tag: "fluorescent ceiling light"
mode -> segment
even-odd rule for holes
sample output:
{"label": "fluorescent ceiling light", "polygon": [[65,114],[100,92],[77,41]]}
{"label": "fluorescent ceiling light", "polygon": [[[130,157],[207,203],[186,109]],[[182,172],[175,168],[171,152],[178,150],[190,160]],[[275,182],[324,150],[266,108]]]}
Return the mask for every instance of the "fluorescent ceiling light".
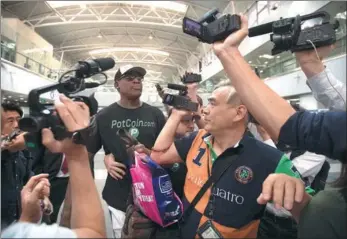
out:
{"label": "fluorescent ceiling light", "polygon": [[[152,74],[162,74],[162,72],[150,70],[146,70],[147,74],[149,73]],[[116,72],[119,70],[112,70],[110,71],[111,70],[107,71],[107,73],[116,74]]]}
{"label": "fluorescent ceiling light", "polygon": [[150,49],[142,48],[124,47],[117,47],[113,48],[110,48],[94,50],[89,52],[89,54],[100,54],[114,52],[141,52],[154,54],[159,55],[167,56],[171,55],[167,52],[166,52],[163,51]]}
{"label": "fluorescent ceiling light", "polygon": [[251,62],[253,61],[248,61],[249,64],[253,63]]}
{"label": "fluorescent ceiling light", "polygon": [[174,11],[179,12],[185,13],[188,7],[186,4],[181,3],[174,1],[47,1],[47,2],[52,8],[56,8],[80,5],[80,6],[96,4],[115,3],[120,3],[130,5],[148,6],[154,8],[161,8]]}
{"label": "fluorescent ceiling light", "polygon": [[263,62],[266,64],[268,64],[268,61]]}
{"label": "fluorescent ceiling light", "polygon": [[264,55],[260,55],[259,58],[272,59],[274,58],[274,56],[266,54],[262,54]]}
{"label": "fluorescent ceiling light", "polygon": [[275,57],[278,59],[281,57],[279,56]]}

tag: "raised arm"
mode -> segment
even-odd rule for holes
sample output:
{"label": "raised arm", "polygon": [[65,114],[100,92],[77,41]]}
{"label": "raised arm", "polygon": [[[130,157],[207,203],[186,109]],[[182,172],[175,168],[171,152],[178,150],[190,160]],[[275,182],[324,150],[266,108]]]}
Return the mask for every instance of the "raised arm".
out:
{"label": "raised arm", "polygon": [[259,78],[254,72],[245,60],[238,49],[238,47],[242,41],[248,34],[248,22],[246,17],[242,15],[242,25],[240,30],[232,34],[223,42],[215,43],[213,47],[216,54],[220,60],[226,72],[242,101],[253,116],[267,131],[273,140],[277,140],[281,127],[295,112],[289,103],[283,99],[265,84]]}
{"label": "raised arm", "polygon": [[[71,139],[66,139],[62,141],[56,141],[53,136],[52,132],[48,129],[44,129],[42,132],[43,136],[43,144],[52,152],[57,152],[64,153],[68,164],[70,175],[69,183],[71,188],[70,187],[72,205],[71,218],[71,227],[80,238],[90,237],[101,238],[106,238],[104,216],[99,195],[94,181],[92,176],[87,149],[84,145],[73,143]],[[71,132],[73,132],[84,129],[89,125],[89,113],[85,105],[77,104],[64,96],[61,97],[61,103],[56,103],[56,108],[67,129]]]}
{"label": "raised arm", "polygon": [[173,109],[171,114],[166,123],[164,127],[160,133],[151,152],[151,158],[161,165],[169,165],[175,163],[179,163],[185,161],[185,156],[179,153],[180,149],[177,149],[175,143],[175,135],[179,124],[183,116],[187,115],[188,112]]}
{"label": "raised arm", "polygon": [[327,108],[331,110],[341,110],[346,111],[346,85],[342,82],[337,79],[330,70],[325,67],[322,61],[333,49],[333,45],[317,48],[317,54],[315,50],[304,51],[295,53],[296,58],[307,78],[307,84],[311,89],[314,96],[316,100],[322,104]]}

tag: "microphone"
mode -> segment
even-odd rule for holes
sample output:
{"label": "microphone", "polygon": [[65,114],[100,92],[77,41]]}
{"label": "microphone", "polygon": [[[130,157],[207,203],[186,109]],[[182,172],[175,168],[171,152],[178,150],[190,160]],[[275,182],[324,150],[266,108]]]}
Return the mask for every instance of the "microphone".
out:
{"label": "microphone", "polygon": [[187,86],[183,85],[174,84],[170,83],[168,83],[168,88],[171,89],[181,91],[186,91],[188,90]]}
{"label": "microphone", "polygon": [[210,23],[214,21],[215,19],[216,21],[216,16],[219,12],[219,9],[217,8],[215,8],[211,10],[206,13],[198,20],[196,21],[199,23],[203,24],[205,22]]}
{"label": "microphone", "polygon": [[113,68],[115,65],[115,61],[111,58],[110,57],[106,58],[92,59],[85,61],[79,61],[78,64],[76,71],[76,76],[86,78],[101,72],[106,71]]}
{"label": "microphone", "polygon": [[267,34],[272,32],[272,28],[273,22],[268,22],[270,23],[267,23],[250,28],[248,30],[249,33],[248,36],[251,37]]}
{"label": "microphone", "polygon": [[95,82],[86,82],[85,84],[85,88],[94,88],[100,86],[100,84]]}

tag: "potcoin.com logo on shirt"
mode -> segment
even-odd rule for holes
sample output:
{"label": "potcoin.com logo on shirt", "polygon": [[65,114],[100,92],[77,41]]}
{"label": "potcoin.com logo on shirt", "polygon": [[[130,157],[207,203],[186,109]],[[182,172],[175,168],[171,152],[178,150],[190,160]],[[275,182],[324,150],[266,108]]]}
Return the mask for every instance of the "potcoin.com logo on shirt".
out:
{"label": "potcoin.com logo on shirt", "polygon": [[155,123],[150,121],[146,121],[140,120],[139,119],[135,120],[128,119],[126,120],[118,121],[116,120],[112,120],[111,123],[111,128],[119,128],[117,129],[124,128],[132,128],[149,127],[155,127]]}

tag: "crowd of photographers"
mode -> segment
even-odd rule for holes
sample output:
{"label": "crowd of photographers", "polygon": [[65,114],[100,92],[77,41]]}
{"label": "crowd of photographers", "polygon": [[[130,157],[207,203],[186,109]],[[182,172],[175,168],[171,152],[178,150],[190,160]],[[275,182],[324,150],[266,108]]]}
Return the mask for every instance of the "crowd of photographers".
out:
{"label": "crowd of photographers", "polygon": [[[2,135],[1,150],[1,218],[2,238],[23,237],[81,238],[85,237],[102,238],[244,238],[347,238],[346,100],[346,86],[334,77],[332,72],[324,66],[322,59],[328,56],[333,46],[327,46],[295,54],[315,98],[331,111],[314,113],[289,103],[274,92],[257,76],[239,52],[238,46],[248,34],[248,20],[241,15],[241,29],[233,33],[224,40],[213,44],[214,52],[221,62],[227,75],[232,81],[230,85],[221,85],[212,92],[207,105],[203,105],[197,94],[197,83],[187,84],[187,95],[191,101],[198,103],[198,110],[193,112],[181,108],[167,107],[168,118],[158,109],[140,101],[145,69],[128,65],[120,68],[114,77],[114,85],[121,97],[119,101],[105,108],[92,117],[86,104],[74,102],[62,95],[54,105],[67,130],[83,135],[77,141],[72,137],[57,142],[50,129],[42,130],[43,152],[27,152],[24,133],[11,137],[23,113],[19,107],[9,104],[2,104],[1,131]],[[118,129],[126,129],[138,142],[134,150],[148,155],[168,171],[175,191],[182,201],[185,209],[184,220],[163,229],[144,216],[132,201],[128,154],[125,146],[117,134]],[[98,193],[93,178],[94,156],[102,147],[105,152],[104,161],[108,174],[101,198]],[[342,162],[341,177],[333,184],[326,183],[329,170],[328,158]]]}

